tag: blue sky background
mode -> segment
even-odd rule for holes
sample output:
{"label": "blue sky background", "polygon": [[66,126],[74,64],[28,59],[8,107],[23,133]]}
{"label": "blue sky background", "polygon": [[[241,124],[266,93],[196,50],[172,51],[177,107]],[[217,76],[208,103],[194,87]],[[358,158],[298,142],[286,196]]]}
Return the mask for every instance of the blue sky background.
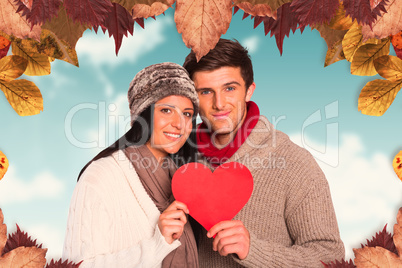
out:
{"label": "blue sky background", "polygon": [[[134,35],[124,39],[117,58],[114,51],[114,40],[103,34],[86,31],[76,46],[80,68],[58,60],[52,63],[51,75],[39,77],[22,77],[35,82],[42,92],[45,110],[37,116],[19,117],[8,103],[4,95],[0,93],[0,112],[3,123],[0,132],[0,148],[9,158],[10,168],[0,183],[0,204],[9,232],[16,231],[15,223],[48,248],[47,259],[61,257],[70,200],[80,169],[98,152],[113,142],[129,128],[129,110],[126,96],[129,83],[138,71],[151,64],[167,61],[182,64],[189,51],[177,32],[173,17],[173,9],[169,9],[164,16],[146,20],[144,30],[136,24]],[[323,68],[327,46],[318,31],[306,28],[302,35],[299,31],[284,40],[283,56],[279,54],[274,38],[264,35],[263,24],[253,30],[253,21],[248,18],[242,20],[242,10],[233,17],[228,31],[223,37],[236,39],[249,49],[253,62],[257,88],[252,98],[260,107],[260,111],[298,144],[310,150],[324,171],[329,182],[342,238],[345,244],[347,258],[353,257],[352,248],[358,247],[388,223],[388,231],[392,231],[398,209],[402,206],[402,184],[393,171],[392,160],[402,147],[400,116],[402,112],[402,99],[399,95],[383,117],[366,116],[357,111],[357,102],[360,91],[367,82],[381,77],[363,77],[350,75],[350,62],[342,61]]]}

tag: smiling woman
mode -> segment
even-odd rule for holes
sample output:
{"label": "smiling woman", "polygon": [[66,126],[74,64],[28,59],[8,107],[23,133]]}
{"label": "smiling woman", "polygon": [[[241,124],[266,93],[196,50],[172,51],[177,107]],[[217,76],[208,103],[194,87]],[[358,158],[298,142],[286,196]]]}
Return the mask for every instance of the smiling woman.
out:
{"label": "smiling woman", "polygon": [[195,117],[198,110],[198,100],[194,85],[184,68],[174,63],[162,63],[149,66],[138,73],[130,84],[128,95],[132,128],[112,145],[100,153],[84,167],[80,174],[71,202],[63,253],[63,258],[79,262],[83,260],[81,267],[175,267],[179,264],[188,267],[198,267],[198,259],[194,236],[187,218],[188,210],[186,205],[174,200],[170,182],[177,166],[193,160],[196,152],[194,135]]}

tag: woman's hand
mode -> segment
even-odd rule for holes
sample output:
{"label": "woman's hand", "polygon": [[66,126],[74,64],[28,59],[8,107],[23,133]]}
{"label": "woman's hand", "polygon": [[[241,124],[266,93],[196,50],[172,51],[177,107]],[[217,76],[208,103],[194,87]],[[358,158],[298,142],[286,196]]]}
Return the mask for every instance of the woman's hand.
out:
{"label": "woman's hand", "polygon": [[188,214],[189,210],[185,204],[178,201],[173,201],[165,211],[163,211],[159,218],[158,222],[158,226],[162,235],[164,236],[167,243],[171,244],[175,239],[179,239],[183,232],[184,225],[186,224],[187,220],[186,214]]}

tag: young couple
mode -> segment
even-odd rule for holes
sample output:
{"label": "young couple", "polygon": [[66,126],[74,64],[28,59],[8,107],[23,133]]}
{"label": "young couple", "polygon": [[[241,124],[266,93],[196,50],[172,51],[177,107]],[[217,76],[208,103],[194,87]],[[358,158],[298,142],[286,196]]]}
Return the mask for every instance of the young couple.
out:
{"label": "young couple", "polygon": [[[215,47],[198,62],[193,51],[188,55],[183,66],[172,63],[153,64],[139,72],[130,84],[128,95],[132,128],[114,144],[100,153],[82,170],[72,197],[62,258],[78,262],[83,261],[80,267],[285,267],[322,267],[322,263],[344,258],[344,248],[340,236],[327,182],[323,173],[309,153],[291,142],[286,134],[276,130],[266,117],[260,115],[258,106],[250,100],[255,88],[252,65],[248,52],[236,41],[221,39]],[[220,222],[207,231],[195,223],[190,225],[187,205],[174,200],[171,189],[171,178],[180,165],[198,160],[213,169],[227,161],[235,161],[246,165],[253,175],[254,189],[251,198],[233,220]],[[281,159],[283,164],[276,166],[257,159]],[[198,111],[203,122],[196,128],[195,119]]]}

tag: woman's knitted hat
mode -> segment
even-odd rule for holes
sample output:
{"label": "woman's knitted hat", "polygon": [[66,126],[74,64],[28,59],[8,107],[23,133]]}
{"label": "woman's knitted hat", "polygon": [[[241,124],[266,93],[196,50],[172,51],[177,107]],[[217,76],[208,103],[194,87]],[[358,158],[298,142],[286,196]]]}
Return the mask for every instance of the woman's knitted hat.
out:
{"label": "woman's knitted hat", "polygon": [[138,72],[130,84],[128,92],[128,97],[131,119],[131,126],[138,115],[146,109],[147,107],[161,99],[171,95],[177,95],[184,96],[190,99],[194,106],[195,112],[197,114],[199,105],[197,93],[193,82],[189,77],[187,71],[181,66],[175,63],[167,62],[163,63],[151,65]]}

